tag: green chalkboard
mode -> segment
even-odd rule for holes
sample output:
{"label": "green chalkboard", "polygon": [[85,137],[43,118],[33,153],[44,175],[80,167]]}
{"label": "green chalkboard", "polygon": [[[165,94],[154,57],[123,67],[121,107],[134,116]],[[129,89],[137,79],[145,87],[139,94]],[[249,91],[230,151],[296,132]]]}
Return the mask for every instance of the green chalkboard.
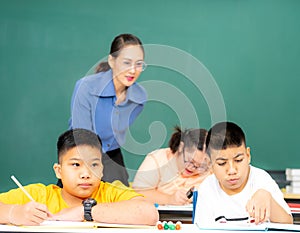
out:
{"label": "green chalkboard", "polygon": [[184,128],[195,127],[209,128],[213,123],[224,118],[237,123],[245,130],[248,144],[252,150],[252,164],[266,169],[283,170],[287,167],[300,167],[300,159],[298,155],[298,138],[300,113],[298,91],[300,83],[299,57],[300,53],[300,0],[254,0],[250,1],[234,0],[190,0],[186,1],[176,0],[129,1],[69,0],[1,0],[0,15],[0,79],[1,121],[0,146],[1,160],[0,175],[1,179],[0,192],[15,187],[9,176],[13,174],[24,184],[35,182],[50,183],[57,182],[51,167],[56,160],[56,142],[58,135],[67,129],[70,112],[70,100],[75,82],[87,73],[101,59],[107,55],[111,41],[118,34],[127,32],[136,34],[146,46],[146,60],[149,66],[139,79],[140,83],[146,87],[150,98],[144,110],[130,130],[127,142],[123,149],[131,180],[145,155],[156,148],[166,146],[174,126],[178,124]]}

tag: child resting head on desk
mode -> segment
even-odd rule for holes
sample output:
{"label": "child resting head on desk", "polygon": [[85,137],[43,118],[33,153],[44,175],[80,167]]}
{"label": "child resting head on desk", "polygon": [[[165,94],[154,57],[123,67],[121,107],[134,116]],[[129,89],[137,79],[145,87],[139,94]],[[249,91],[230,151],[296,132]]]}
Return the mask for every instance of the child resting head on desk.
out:
{"label": "child resting head on desk", "polygon": [[205,152],[205,140],[207,132],[205,129],[189,129],[182,131],[179,127],[175,127],[175,132],[173,133],[169,142],[169,148],[164,148],[153,151],[147,155],[139,168],[134,179],[132,187],[140,193],[144,194],[147,200],[153,203],[165,205],[165,204],[176,205],[184,205],[192,202],[192,198],[187,197],[187,191],[191,188],[200,184],[210,172],[210,162],[209,158]]}
{"label": "child resting head on desk", "polygon": [[207,152],[211,159],[213,174],[207,177],[205,181],[199,186],[194,222],[201,226],[208,226],[216,222],[237,221],[255,222],[256,224],[268,221],[282,223],[292,223],[293,221],[289,208],[283,197],[282,193],[278,186],[268,173],[263,170],[250,165],[250,148],[246,146],[246,141],[244,133],[240,127],[234,123],[230,122],[221,122],[216,124],[209,130],[206,141]]}
{"label": "child resting head on desk", "polygon": [[85,221],[94,221],[106,223],[133,224],[155,225],[158,219],[158,213],[154,205],[146,201],[142,195],[127,187],[119,181],[111,183],[106,183],[101,181],[103,167],[101,161],[101,142],[97,135],[88,130],[82,129],[72,129],[62,134],[59,138],[57,143],[58,157],[58,163],[55,163],[53,167],[57,178],[62,179],[63,189],[55,185],[32,184],[24,187],[34,201],[30,201],[29,197],[19,188],[0,194],[0,224],[28,225],[37,225],[46,220]]}

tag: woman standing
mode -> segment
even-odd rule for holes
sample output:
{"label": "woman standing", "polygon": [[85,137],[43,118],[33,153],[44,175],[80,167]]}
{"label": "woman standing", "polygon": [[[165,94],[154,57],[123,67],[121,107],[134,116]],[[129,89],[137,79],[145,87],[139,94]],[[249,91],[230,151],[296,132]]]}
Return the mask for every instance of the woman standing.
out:
{"label": "woman standing", "polygon": [[131,34],[121,34],[113,40],[107,62],[100,63],[96,69],[96,74],[85,77],[81,79],[76,83],[72,98],[71,107],[71,118],[69,123],[71,128],[83,128],[91,130],[98,134],[102,141],[103,153],[102,161],[104,166],[102,181],[111,182],[118,179],[128,186],[128,175],[120,148],[123,144],[125,140],[125,135],[128,128],[142,111],[147,98],[145,90],[135,82],[146,67],[144,60],[144,49],[140,40],[135,36]]}

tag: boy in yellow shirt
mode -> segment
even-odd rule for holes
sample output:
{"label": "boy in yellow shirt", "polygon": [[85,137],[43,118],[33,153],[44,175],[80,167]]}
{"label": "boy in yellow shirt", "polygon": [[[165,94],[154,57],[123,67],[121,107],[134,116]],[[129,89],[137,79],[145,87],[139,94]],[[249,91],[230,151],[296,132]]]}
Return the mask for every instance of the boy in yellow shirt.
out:
{"label": "boy in yellow shirt", "polygon": [[53,185],[33,184],[25,186],[25,188],[35,201],[31,201],[23,192],[21,189],[13,189],[8,192],[0,194],[0,224],[29,225],[37,225],[46,220],[85,221],[93,221],[109,223],[155,225],[158,219],[158,213],[154,205],[144,200],[141,194],[139,194],[125,186],[119,181],[108,183],[101,181],[103,166],[101,161],[102,153],[101,142],[97,135],[88,130],[82,129],[75,129],[67,131],[60,136],[57,143],[58,161],[53,167],[57,178],[62,180],[63,188]]}

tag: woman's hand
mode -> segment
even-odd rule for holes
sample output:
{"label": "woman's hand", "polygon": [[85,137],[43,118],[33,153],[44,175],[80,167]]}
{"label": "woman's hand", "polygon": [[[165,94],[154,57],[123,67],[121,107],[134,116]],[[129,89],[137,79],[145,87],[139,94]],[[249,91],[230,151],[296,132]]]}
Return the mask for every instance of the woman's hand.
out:
{"label": "woman's hand", "polygon": [[187,198],[186,194],[186,190],[184,189],[180,189],[178,190],[172,195],[170,200],[170,204],[177,205],[182,205],[189,204],[191,200]]}

